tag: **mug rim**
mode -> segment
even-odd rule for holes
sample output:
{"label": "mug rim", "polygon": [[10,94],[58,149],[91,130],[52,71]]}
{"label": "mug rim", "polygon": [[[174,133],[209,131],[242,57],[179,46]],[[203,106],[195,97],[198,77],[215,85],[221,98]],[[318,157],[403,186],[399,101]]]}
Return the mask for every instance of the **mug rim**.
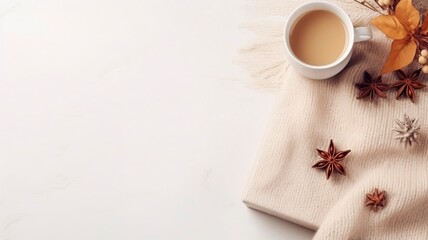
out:
{"label": "mug rim", "polygon": [[[288,17],[285,23],[283,31],[283,39],[286,50],[293,59],[294,60],[301,65],[308,68],[318,70],[328,69],[336,66],[343,62],[348,56],[351,52],[353,47],[354,41],[354,27],[350,18],[348,14],[341,8],[337,5],[326,1],[311,1],[300,5],[294,9]],[[317,9],[305,11],[304,13],[299,14],[295,20],[292,23],[290,18],[295,17],[297,11],[305,7],[316,4],[316,5],[320,4],[324,5],[328,7],[327,11],[331,12],[341,19],[345,26],[347,32],[348,42],[346,48],[340,57],[333,62],[325,65],[312,65],[304,62],[297,57],[294,53],[289,45],[289,39],[287,36],[287,29],[290,25],[290,32],[292,27],[300,17],[307,13],[311,11],[315,11]],[[338,14],[339,11],[342,15],[342,16]]]}

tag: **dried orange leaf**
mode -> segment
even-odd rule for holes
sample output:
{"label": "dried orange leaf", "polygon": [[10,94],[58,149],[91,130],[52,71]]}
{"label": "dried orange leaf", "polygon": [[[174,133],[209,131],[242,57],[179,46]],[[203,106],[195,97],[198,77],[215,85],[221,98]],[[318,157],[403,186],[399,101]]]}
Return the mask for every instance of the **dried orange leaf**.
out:
{"label": "dried orange leaf", "polygon": [[396,40],[400,39],[404,39],[408,34],[408,33],[396,17],[392,15],[382,15],[372,19],[371,23],[374,25],[386,35],[390,38]]}
{"label": "dried orange leaf", "polygon": [[425,14],[424,21],[421,27],[421,33],[427,35],[428,33],[428,10]]}
{"label": "dried orange leaf", "polygon": [[419,12],[413,5],[412,0],[401,0],[396,7],[395,14],[395,15],[404,27],[409,33],[413,33],[415,29],[419,26],[420,17],[420,13]]}
{"label": "dried orange leaf", "polygon": [[396,40],[392,42],[391,51],[387,61],[382,69],[381,74],[385,74],[402,68],[410,64],[413,60],[416,53],[417,45],[412,37],[400,40]]}

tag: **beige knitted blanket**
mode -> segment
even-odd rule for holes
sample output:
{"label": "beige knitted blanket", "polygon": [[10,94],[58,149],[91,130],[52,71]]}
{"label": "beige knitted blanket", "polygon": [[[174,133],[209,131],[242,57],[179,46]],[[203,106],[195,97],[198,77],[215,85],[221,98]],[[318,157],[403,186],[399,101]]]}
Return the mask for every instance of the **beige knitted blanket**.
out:
{"label": "beige knitted blanket", "polygon": [[[281,86],[278,103],[274,111],[258,158],[243,197],[244,202],[250,207],[285,219],[317,231],[315,239],[428,239],[428,89],[419,90],[414,104],[408,99],[395,100],[395,92],[388,92],[388,99],[379,99],[372,103],[368,101],[356,99],[358,91],[353,84],[362,80],[362,75],[365,70],[375,75],[379,72],[389,52],[390,42],[381,32],[372,27],[374,40],[355,45],[354,53],[351,62],[345,70],[334,78],[322,81],[305,79],[296,74],[287,64],[283,54],[282,39],[282,28],[287,14],[304,1],[262,0],[247,1],[246,7],[253,19],[246,27],[254,31],[258,37],[255,43],[241,51],[240,60],[252,76],[261,85],[272,87]],[[311,167],[318,159],[316,148],[327,149],[330,139],[334,140],[339,150],[353,150],[344,161],[348,176],[334,175],[327,181],[324,172]],[[412,117],[419,118],[422,136],[420,145],[404,149],[403,144],[393,138],[394,134],[391,130],[395,125],[394,120],[402,118],[405,113]],[[356,26],[367,26],[369,21],[375,14],[350,0],[331,1],[342,7],[350,16]],[[375,212],[364,206],[366,193],[371,192],[375,187],[386,191],[388,198],[386,205],[382,210]],[[384,77],[384,82],[389,83],[396,81],[395,75],[391,74]]]}

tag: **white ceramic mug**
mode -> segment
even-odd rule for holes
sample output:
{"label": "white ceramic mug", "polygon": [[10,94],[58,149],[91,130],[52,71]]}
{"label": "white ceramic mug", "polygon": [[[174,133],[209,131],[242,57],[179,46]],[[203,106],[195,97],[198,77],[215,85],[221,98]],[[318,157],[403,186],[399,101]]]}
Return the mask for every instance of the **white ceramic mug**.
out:
{"label": "white ceramic mug", "polygon": [[[355,42],[359,42],[369,40],[373,37],[371,31],[368,27],[354,27],[349,17],[341,8],[334,4],[322,1],[315,2],[310,2],[302,5],[295,9],[287,19],[284,30],[285,35],[284,37],[286,53],[290,63],[299,74],[305,77],[313,79],[326,79],[334,76],[344,69],[349,62],[352,54],[352,50]],[[289,38],[293,27],[298,19],[305,14],[315,10],[325,10],[334,14],[340,18],[344,24],[348,35],[346,48],[343,54],[334,62],[326,65],[318,66],[312,65],[305,63],[296,57],[291,49]]]}

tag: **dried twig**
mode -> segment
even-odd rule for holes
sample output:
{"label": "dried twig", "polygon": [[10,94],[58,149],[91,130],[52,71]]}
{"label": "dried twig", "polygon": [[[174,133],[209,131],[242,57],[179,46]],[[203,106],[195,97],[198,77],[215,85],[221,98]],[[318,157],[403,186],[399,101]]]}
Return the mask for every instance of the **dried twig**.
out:
{"label": "dried twig", "polygon": [[[385,15],[385,14],[380,11],[374,6],[367,1],[365,0],[354,0],[354,1],[371,10],[380,14]],[[375,0],[376,4],[383,10],[385,9]]]}

